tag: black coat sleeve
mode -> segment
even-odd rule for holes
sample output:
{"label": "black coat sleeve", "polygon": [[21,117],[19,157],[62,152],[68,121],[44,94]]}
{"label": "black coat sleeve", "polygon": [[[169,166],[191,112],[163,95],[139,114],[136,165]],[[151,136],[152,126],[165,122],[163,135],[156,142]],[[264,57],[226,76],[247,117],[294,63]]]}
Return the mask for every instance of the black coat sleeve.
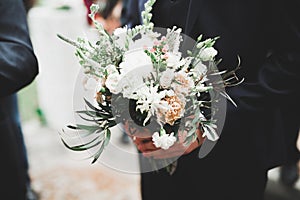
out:
{"label": "black coat sleeve", "polygon": [[38,73],[38,65],[37,60],[34,54],[29,36],[26,18],[26,14],[22,0],[12,0],[8,1],[0,0],[0,97],[6,96],[15,92],[32,82],[35,77]]}
{"label": "black coat sleeve", "polygon": [[283,4],[276,2],[270,5],[273,12],[270,12],[268,28],[269,31],[266,37],[271,48],[269,54],[266,58],[265,62],[259,69],[257,73],[257,78],[255,82],[249,83],[246,82],[239,87],[234,88],[230,88],[230,92],[234,94],[238,103],[243,105],[251,109],[259,109],[262,107],[271,106],[284,107],[292,102],[295,102],[299,100],[300,62],[300,14],[296,10],[300,9],[300,2],[293,0],[289,0],[287,3]]}

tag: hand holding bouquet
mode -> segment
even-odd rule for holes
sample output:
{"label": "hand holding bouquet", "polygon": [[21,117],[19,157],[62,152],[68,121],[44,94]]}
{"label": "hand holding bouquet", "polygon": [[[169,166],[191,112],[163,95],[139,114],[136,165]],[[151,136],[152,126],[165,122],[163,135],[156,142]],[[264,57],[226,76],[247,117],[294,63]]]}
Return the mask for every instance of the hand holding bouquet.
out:
{"label": "hand holding bouquet", "polygon": [[[94,44],[88,40],[83,38],[73,41],[59,35],[61,39],[76,47],[76,54],[90,82],[95,83],[95,103],[86,101],[87,109],[77,112],[84,120],[89,121],[88,125],[79,124],[75,125],[69,125],[68,128],[86,131],[85,135],[94,135],[93,139],[81,145],[70,146],[63,140],[64,144],[69,148],[76,151],[83,151],[93,148],[98,148],[92,163],[97,160],[110,140],[111,134],[110,128],[120,123],[128,124],[129,122],[138,128],[148,128],[148,134],[141,137],[152,137],[153,146],[166,150],[173,146],[179,139],[187,147],[198,139],[200,135],[208,140],[215,141],[219,138],[214,114],[216,110],[213,105],[222,96],[231,100],[223,88],[241,83],[235,75],[235,70],[219,72],[216,67],[218,63],[215,58],[218,52],[214,47],[217,38],[202,40],[202,36],[199,36],[192,49],[185,52],[179,51],[184,41],[180,28],[174,27],[168,30],[163,34],[155,30],[154,25],[151,21],[151,9],[156,0],[149,0],[145,5],[145,10],[142,14],[143,24],[130,29],[126,27],[116,29],[112,35],[108,34],[94,18],[98,8],[94,3],[91,7],[91,17],[99,34],[98,41]],[[137,131],[128,131],[134,138]],[[178,131],[186,134],[178,136]]]}

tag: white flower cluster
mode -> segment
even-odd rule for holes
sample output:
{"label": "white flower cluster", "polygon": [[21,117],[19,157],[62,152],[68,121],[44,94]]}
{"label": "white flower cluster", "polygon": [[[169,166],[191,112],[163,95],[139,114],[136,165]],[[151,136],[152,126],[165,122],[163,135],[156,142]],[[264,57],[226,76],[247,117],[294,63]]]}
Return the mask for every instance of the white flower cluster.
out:
{"label": "white flower cluster", "polygon": [[153,143],[157,148],[161,148],[165,150],[169,149],[176,141],[177,140],[173,132],[169,134],[167,134],[163,128],[162,130],[161,128],[160,133],[156,132],[153,134],[152,139]]}
{"label": "white flower cluster", "polygon": [[[183,143],[189,145],[197,139],[196,129],[200,126],[204,137],[209,140],[214,141],[218,139],[217,128],[213,117],[206,119],[200,108],[211,108],[212,116],[216,108],[210,105],[219,100],[217,96],[223,96],[232,101],[228,94],[222,90],[228,86],[233,86],[240,83],[234,71],[220,72],[212,67],[217,63],[215,59],[218,53],[214,46],[216,38],[203,40],[200,34],[192,51],[187,51],[187,57],[184,52],[180,52],[180,48],[183,41],[180,28],[175,27],[168,29],[165,35],[154,30],[154,25],[151,21],[152,16],[151,11],[156,0],[148,0],[145,4],[145,9],[142,13],[142,24],[131,28],[125,27],[116,29],[112,35],[108,34],[100,23],[94,18],[100,6],[93,4],[91,8],[90,16],[98,32],[96,41],[90,41],[85,38],[78,38],[75,42],[60,35],[57,37],[76,47],[76,55],[87,76],[83,83],[85,90],[95,92],[94,103],[86,101],[87,110],[77,111],[81,118],[95,124],[85,125],[67,126],[75,130],[84,130],[91,134],[95,134],[94,139],[82,145],[70,146],[64,143],[68,148],[77,151],[83,151],[99,145],[98,151],[94,154],[92,164],[97,160],[105,147],[109,143],[111,136],[110,128],[127,119],[128,109],[128,100],[135,103],[137,120],[145,125],[154,119],[160,127],[160,131],[153,130],[152,141],[157,148],[168,150],[177,140],[178,132],[167,133],[164,127],[168,126],[175,130],[183,130],[185,134]],[[212,95],[216,93],[222,95],[213,95],[209,99],[201,97],[213,89]],[[214,76],[224,75],[227,80],[210,78]],[[176,127],[182,123],[185,127]]]}
{"label": "white flower cluster", "polygon": [[[163,36],[154,30],[154,26],[151,20],[152,16],[151,11],[155,0],[149,0],[145,5],[145,10],[142,14],[143,24],[130,28],[127,27],[117,28],[111,36],[106,32],[101,24],[94,19],[98,6],[92,5],[90,15],[99,33],[99,39],[94,45],[86,39],[79,39],[75,42],[62,37],[60,38],[66,41],[77,47],[77,55],[89,78],[84,83],[85,89],[90,90],[96,87],[95,96],[99,104],[105,100],[109,101],[111,94],[122,96],[122,98],[135,100],[137,111],[147,115],[143,122],[144,126],[150,119],[155,118],[163,131],[163,124],[174,125],[176,121],[181,119],[186,113],[186,105],[190,102],[189,106],[192,106],[195,111],[199,113],[199,107],[203,106],[194,98],[201,93],[213,89],[212,86],[206,86],[208,66],[207,63],[214,62],[218,52],[213,47],[215,39],[208,39],[201,42],[201,37],[197,40],[196,47],[187,57],[183,57],[179,49],[183,39],[181,33],[181,29],[174,26],[172,29],[167,29],[167,33]],[[157,133],[152,136],[156,146],[166,149],[176,141],[176,133],[168,134],[161,131],[159,136]],[[209,139],[217,138],[215,135],[211,136],[208,134],[216,134],[208,124],[202,128]],[[195,128],[197,120],[200,120],[199,115],[193,115],[197,117],[194,121],[193,128]],[[134,38],[139,35],[138,39]]]}
{"label": "white flower cluster", "polygon": [[[130,47],[135,47],[124,52],[122,61],[118,65],[110,65],[105,67],[106,77],[103,86],[107,88],[112,94],[121,94],[124,98],[136,100],[136,109],[143,113],[148,113],[143,123],[145,125],[148,120],[152,117],[156,117],[157,122],[162,126],[167,123],[173,125],[175,121],[183,117],[186,109],[185,107],[188,100],[191,96],[198,92],[208,91],[213,88],[205,86],[207,67],[205,63],[214,61],[217,52],[212,46],[213,40],[208,40],[198,43],[198,52],[195,56],[182,57],[179,47],[182,40],[181,33],[181,29],[174,28],[168,29],[166,36],[160,37],[160,34],[152,31],[142,32],[140,39],[128,43]],[[170,135],[162,132],[159,136],[157,132],[152,136],[156,146],[166,149],[172,144],[174,133]],[[119,36],[116,41],[123,37],[122,34],[132,33],[131,30],[126,27],[117,29],[114,34]],[[210,127],[203,129],[211,131]],[[217,138],[215,136],[207,138]]]}

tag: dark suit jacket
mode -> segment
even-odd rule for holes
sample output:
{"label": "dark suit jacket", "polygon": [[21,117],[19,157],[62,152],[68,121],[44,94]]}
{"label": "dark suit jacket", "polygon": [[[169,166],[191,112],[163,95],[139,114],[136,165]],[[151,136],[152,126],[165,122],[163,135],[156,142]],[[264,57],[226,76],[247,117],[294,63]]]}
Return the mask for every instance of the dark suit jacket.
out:
{"label": "dark suit jacket", "polygon": [[25,191],[25,180],[26,172],[20,157],[22,147],[17,138],[20,133],[20,125],[16,116],[17,114],[17,109],[15,104],[16,92],[33,81],[38,72],[38,67],[36,58],[33,51],[29,36],[26,19],[26,14],[22,0],[13,0],[9,1],[0,0],[0,155],[1,159],[0,172],[0,181],[1,185],[0,192],[0,196],[4,196],[9,199],[24,199]]}
{"label": "dark suit jacket", "polygon": [[[227,116],[221,137],[215,148],[220,150],[213,150],[208,156],[216,156],[233,155],[234,159],[242,157],[252,158],[263,167],[267,169],[277,166],[286,162],[289,154],[287,144],[287,140],[297,134],[299,125],[299,105],[294,102],[299,102],[300,40],[300,15],[296,10],[300,8],[300,2],[296,0],[288,0],[283,2],[267,0],[231,0],[227,1],[221,0],[190,0],[185,24],[181,22],[183,17],[182,10],[178,3],[184,0],[157,0],[153,10],[153,21],[156,27],[171,27],[175,25],[183,28],[184,33],[195,39],[198,35],[202,34],[206,37],[220,37],[215,46],[219,52],[219,58],[223,59],[218,68],[223,69],[233,68],[237,66],[237,56],[241,56],[241,68],[238,75],[245,78],[245,82],[238,86],[226,90],[239,106],[235,108],[229,103],[227,109]],[[132,26],[141,22],[138,14],[143,8],[144,0],[130,0],[132,5],[128,6],[131,10],[127,11],[127,24]],[[291,132],[285,132],[285,127],[293,127]],[[215,144],[207,142],[206,145],[212,148]],[[290,113],[287,119],[286,113]],[[296,120],[289,120],[291,118]]]}

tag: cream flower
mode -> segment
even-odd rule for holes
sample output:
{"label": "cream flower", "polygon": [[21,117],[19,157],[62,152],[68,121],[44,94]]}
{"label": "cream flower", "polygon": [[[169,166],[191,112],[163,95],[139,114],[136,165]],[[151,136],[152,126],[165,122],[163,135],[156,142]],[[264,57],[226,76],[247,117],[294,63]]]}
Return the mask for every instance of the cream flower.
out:
{"label": "cream flower", "polygon": [[180,119],[183,115],[184,113],[185,103],[180,100],[177,96],[169,96],[171,97],[166,97],[165,96],[164,101],[168,103],[167,104],[169,109],[163,114],[164,119],[160,119],[165,123],[169,123],[167,124],[173,125],[176,120]]}
{"label": "cream flower", "polygon": [[194,86],[194,82],[193,81],[188,75],[188,74],[183,71],[180,71],[175,74],[175,82],[171,83],[173,84],[171,85],[175,93],[184,95],[188,95],[191,90]]}

